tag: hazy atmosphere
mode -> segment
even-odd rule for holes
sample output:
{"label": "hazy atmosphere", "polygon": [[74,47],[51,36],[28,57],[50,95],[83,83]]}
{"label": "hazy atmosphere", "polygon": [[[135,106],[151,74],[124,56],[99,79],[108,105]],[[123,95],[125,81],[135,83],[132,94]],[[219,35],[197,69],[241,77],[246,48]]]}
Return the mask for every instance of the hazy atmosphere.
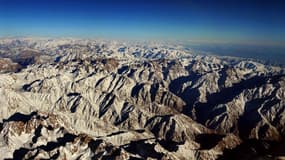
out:
{"label": "hazy atmosphere", "polygon": [[0,0],[0,159],[28,160],[33,159],[106,160],[285,160],[285,2],[276,0]]}
{"label": "hazy atmosphere", "polygon": [[215,46],[215,48],[207,51],[217,54],[226,50],[231,55],[244,57],[237,52],[237,48],[241,51],[247,52],[246,57],[255,58],[280,64],[285,61],[283,54],[285,50],[285,3],[282,1],[275,1],[253,0],[245,1],[231,0],[217,1],[207,0],[203,1],[185,0],[172,1],[148,0],[144,1],[138,0],[124,0],[120,1],[104,0],[83,0],[79,1],[73,0],[43,0],[39,1],[35,0],[1,0],[0,11],[0,37],[28,36],[45,37],[72,37],[113,39],[128,40],[163,40],[182,41],[185,45],[199,44]]}
{"label": "hazy atmosphere", "polygon": [[55,36],[90,37],[128,39],[154,39],[191,40],[200,42],[221,43],[263,44],[270,45],[284,45],[285,41],[285,21],[284,17],[285,13],[285,3],[282,1],[276,1],[250,0],[246,1],[230,0],[219,1],[205,0],[204,1],[184,0],[171,1],[167,0],[123,0],[119,1],[113,0],[51,0],[1,0],[0,11],[0,36]]}

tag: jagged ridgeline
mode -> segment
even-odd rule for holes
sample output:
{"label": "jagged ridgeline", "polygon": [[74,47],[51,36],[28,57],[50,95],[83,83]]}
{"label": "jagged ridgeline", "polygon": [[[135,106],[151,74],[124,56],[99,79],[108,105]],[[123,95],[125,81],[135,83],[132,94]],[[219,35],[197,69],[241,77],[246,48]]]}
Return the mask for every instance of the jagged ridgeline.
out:
{"label": "jagged ridgeline", "polygon": [[109,41],[70,39],[45,39],[24,38],[20,39],[0,39],[0,48],[0,159],[172,159],[197,159],[201,160],[224,159],[272,159],[285,158],[284,141],[285,127],[285,68],[267,65],[251,60],[237,58],[195,55],[192,50],[186,50],[182,46],[163,43],[128,43]]}

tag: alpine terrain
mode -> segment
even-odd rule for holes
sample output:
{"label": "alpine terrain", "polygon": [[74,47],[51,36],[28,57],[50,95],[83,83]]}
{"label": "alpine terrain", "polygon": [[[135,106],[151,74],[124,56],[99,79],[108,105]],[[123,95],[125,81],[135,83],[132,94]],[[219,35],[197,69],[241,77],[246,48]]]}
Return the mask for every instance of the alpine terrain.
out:
{"label": "alpine terrain", "polygon": [[263,64],[254,60],[230,57],[222,57],[207,55],[198,55],[192,50],[186,50],[183,46],[166,43],[142,42],[129,42],[79,39],[15,38],[0,39],[0,159],[62,159],[75,160],[100,159],[105,160],[118,159],[158,159],[169,160],[182,159],[213,160],[240,159],[244,160],[277,159],[285,159],[285,68]]}

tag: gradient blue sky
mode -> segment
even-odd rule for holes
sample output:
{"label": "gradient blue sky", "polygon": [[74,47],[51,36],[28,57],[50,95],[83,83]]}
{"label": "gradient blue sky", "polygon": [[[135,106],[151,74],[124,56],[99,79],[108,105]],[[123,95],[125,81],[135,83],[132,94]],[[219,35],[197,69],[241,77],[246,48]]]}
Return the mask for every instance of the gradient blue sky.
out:
{"label": "gradient blue sky", "polygon": [[225,0],[223,1],[215,0],[200,1],[188,0],[116,0],[33,0],[0,0],[0,37],[11,36],[40,36],[104,38],[131,39],[161,39],[193,41],[216,43],[224,42],[250,44],[285,45],[285,2],[273,0],[263,1],[265,0]]}

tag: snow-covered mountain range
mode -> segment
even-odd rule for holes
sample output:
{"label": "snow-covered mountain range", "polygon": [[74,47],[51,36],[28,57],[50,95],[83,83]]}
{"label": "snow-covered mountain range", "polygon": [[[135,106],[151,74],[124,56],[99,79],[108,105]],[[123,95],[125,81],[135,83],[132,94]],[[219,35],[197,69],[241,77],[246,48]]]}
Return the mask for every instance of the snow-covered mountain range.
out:
{"label": "snow-covered mountain range", "polygon": [[95,40],[71,39],[19,38],[0,39],[0,159],[178,159],[262,159],[285,158],[284,142],[285,128],[285,68],[266,65],[255,61],[231,57],[224,57],[197,55],[191,50],[185,50],[183,46],[165,43],[144,42],[144,43]]}

